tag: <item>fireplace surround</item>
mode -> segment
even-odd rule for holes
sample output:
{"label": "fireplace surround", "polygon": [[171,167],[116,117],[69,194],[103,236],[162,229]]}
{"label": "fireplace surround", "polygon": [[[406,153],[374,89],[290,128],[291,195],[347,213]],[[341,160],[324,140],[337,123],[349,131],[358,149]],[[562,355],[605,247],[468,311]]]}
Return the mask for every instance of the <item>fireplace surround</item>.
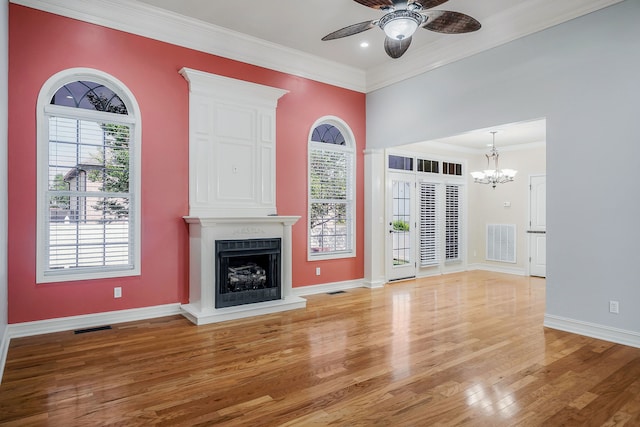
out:
{"label": "fireplace surround", "polygon": [[[292,242],[291,235],[292,227],[298,220],[299,216],[233,217],[202,217],[190,216],[184,218],[189,226],[190,258],[189,304],[181,305],[183,315],[196,324],[205,324],[306,307],[306,299],[292,295]],[[242,241],[271,240],[276,239],[280,241],[280,297],[276,299],[217,308],[215,300],[217,271],[216,264],[216,242],[225,241]]]}
{"label": "fireplace surround", "polygon": [[[306,300],[292,295],[292,227],[300,217],[278,215],[276,207],[276,111],[278,99],[286,94],[286,90],[229,78],[183,67],[179,72],[189,84],[189,216],[183,217],[189,228],[189,303],[181,306],[184,316],[198,325],[306,307]],[[262,246],[252,255],[242,255],[239,260],[244,263],[230,265],[235,270],[234,285],[225,284],[226,296],[215,298],[220,282],[229,279],[229,264],[234,252],[241,250],[244,244]],[[274,255],[274,242],[279,242],[279,256]],[[239,288],[246,292],[240,297]]]}

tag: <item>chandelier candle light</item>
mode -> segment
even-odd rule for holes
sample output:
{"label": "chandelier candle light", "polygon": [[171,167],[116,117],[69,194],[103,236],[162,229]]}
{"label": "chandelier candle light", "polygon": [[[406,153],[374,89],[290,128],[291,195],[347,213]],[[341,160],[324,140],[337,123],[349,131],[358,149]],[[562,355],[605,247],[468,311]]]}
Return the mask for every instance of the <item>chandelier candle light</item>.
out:
{"label": "chandelier candle light", "polygon": [[[492,131],[493,139],[492,145],[489,154],[486,154],[488,168],[483,171],[479,171],[471,172],[471,175],[474,179],[474,183],[487,184],[491,184],[494,190],[497,184],[505,183],[513,181],[517,171],[513,169],[499,169],[498,162],[499,155],[495,145],[495,135],[498,131]],[[491,165],[491,160],[493,160],[494,169],[488,169]]]}

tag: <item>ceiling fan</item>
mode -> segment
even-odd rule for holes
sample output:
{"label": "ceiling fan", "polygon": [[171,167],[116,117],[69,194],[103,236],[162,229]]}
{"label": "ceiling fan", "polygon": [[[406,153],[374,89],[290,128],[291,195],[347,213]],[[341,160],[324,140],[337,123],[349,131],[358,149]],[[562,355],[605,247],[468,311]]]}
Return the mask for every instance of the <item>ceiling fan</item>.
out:
{"label": "ceiling fan", "polygon": [[445,3],[449,0],[411,0],[407,1],[389,0],[353,0],[362,5],[383,11],[385,13],[380,19],[353,24],[333,32],[323,37],[323,41],[332,40],[360,33],[375,27],[380,27],[386,34],[384,49],[391,58],[399,58],[406,52],[412,40],[412,36],[418,27],[445,34],[456,34],[472,32],[481,29],[481,24],[475,18],[459,12],[435,10],[427,10]]}

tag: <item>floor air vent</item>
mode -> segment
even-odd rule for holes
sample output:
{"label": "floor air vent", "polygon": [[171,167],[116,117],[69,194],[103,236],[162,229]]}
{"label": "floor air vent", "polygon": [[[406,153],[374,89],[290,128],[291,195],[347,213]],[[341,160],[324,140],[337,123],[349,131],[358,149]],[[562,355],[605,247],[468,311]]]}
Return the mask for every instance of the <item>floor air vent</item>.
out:
{"label": "floor air vent", "polygon": [[104,330],[108,330],[112,329],[112,327],[108,325],[107,326],[103,326],[91,328],[75,330],[74,333],[75,334],[79,334],[93,332]]}
{"label": "floor air vent", "polygon": [[328,295],[334,295],[339,294],[346,293],[345,291],[341,290],[337,291],[335,291],[327,292]]}

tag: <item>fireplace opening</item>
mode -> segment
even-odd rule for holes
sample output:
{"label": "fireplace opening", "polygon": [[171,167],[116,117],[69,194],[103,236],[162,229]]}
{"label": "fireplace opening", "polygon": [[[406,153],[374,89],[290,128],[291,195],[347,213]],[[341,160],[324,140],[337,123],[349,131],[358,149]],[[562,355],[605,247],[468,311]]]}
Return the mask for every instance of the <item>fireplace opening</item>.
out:
{"label": "fireplace opening", "polygon": [[281,238],[276,238],[265,239],[215,240],[216,278],[215,307],[220,308],[281,299]]}

